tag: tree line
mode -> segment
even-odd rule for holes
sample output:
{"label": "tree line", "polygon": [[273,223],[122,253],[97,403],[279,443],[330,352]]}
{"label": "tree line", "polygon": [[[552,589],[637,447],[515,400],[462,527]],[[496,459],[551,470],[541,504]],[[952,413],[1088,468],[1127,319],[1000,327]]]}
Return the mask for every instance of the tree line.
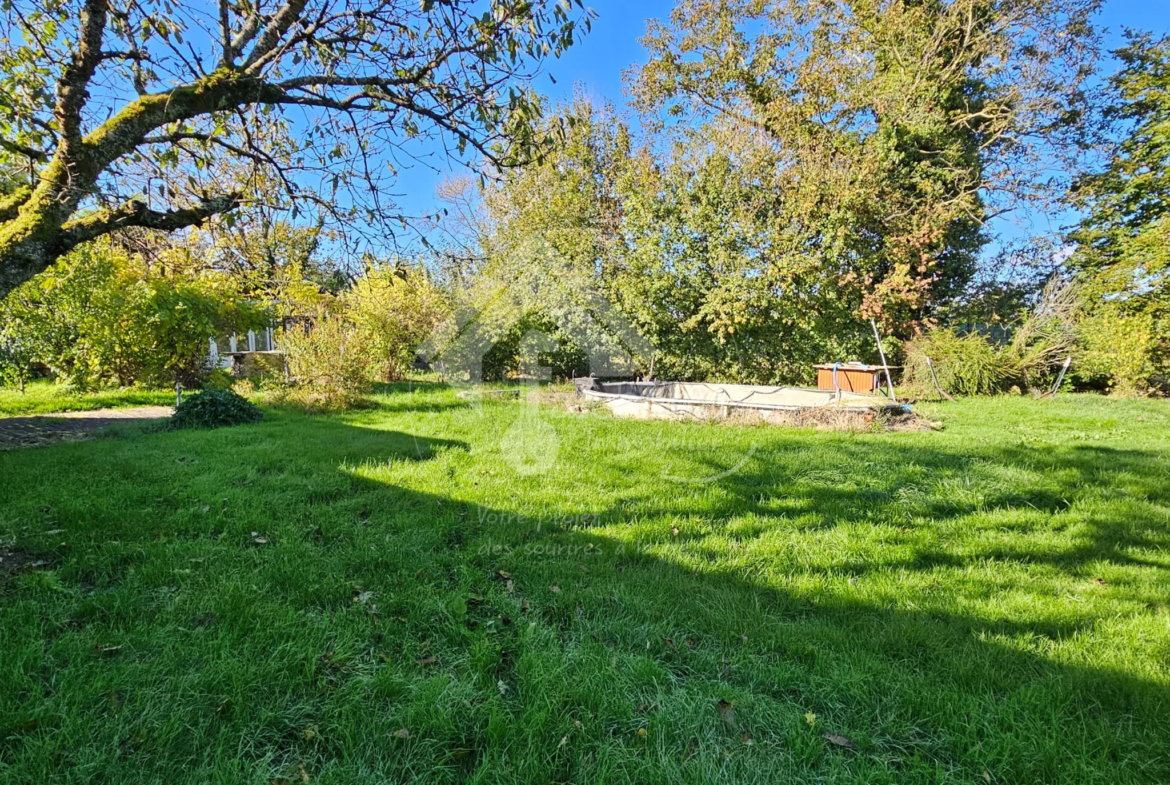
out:
{"label": "tree line", "polygon": [[[658,377],[808,383],[814,362],[874,358],[871,319],[888,337],[899,360],[930,355],[956,373],[973,352],[987,358],[976,392],[1047,383],[1066,350],[1078,355],[1071,378],[1081,385],[1147,391],[1166,385],[1170,183],[1170,45],[1165,38],[1132,31],[1106,74],[1094,0],[773,0],[681,0],[667,20],[648,22],[645,62],[626,73],[629,112],[584,99],[553,106],[530,89],[532,73],[581,37],[593,15],[576,3],[497,3],[483,16],[464,3],[233,4],[205,9],[218,21],[219,39],[183,47],[202,16],[184,6],[95,2],[17,4],[0,57],[0,148],[8,195],[0,214],[0,285],[24,294],[85,257],[84,242],[101,236],[145,265],[139,279],[184,275],[282,313],[297,305],[338,342],[370,323],[418,342],[478,279],[533,274],[548,257],[576,283],[599,293],[650,343]],[[444,183],[442,215],[412,220],[393,205],[394,152],[418,134],[446,134],[479,174]],[[580,373],[585,354],[556,310],[537,301],[495,346],[484,368],[501,377],[516,370],[522,336],[537,328],[558,343],[544,353],[558,374]],[[996,217],[1069,209],[1083,218],[1057,235],[992,255]],[[420,301],[361,316],[357,302],[377,269],[427,290]],[[420,230],[425,248],[407,263],[372,262],[359,241]],[[401,337],[394,362],[356,376],[395,376],[406,361]],[[1059,326],[1045,312],[1054,280],[1062,284]],[[160,240],[159,230],[201,226],[181,240]],[[214,327],[252,317],[229,307]],[[8,325],[9,358],[23,346]],[[155,117],[151,108],[163,94],[171,107]],[[118,125],[142,114],[133,134]]]}

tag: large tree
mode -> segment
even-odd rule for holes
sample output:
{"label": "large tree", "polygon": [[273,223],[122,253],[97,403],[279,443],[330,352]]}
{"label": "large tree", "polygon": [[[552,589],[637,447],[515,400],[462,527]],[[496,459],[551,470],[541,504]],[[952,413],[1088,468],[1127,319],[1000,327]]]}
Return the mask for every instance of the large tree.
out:
{"label": "large tree", "polygon": [[1130,33],[1128,45],[1115,52],[1123,67],[1108,81],[1105,114],[1108,128],[1118,133],[1114,144],[1109,148],[1105,166],[1099,171],[1081,176],[1071,189],[1072,203],[1086,214],[1070,237],[1080,245],[1069,261],[1087,285],[1089,293],[1123,303],[1130,310],[1170,311],[1170,37],[1155,39],[1147,34]]}
{"label": "large tree", "polygon": [[692,158],[710,149],[758,192],[750,203],[753,241],[733,255],[739,273],[723,276],[729,286],[721,297],[708,297],[712,319],[734,322],[755,314],[773,320],[770,308],[753,308],[753,298],[800,291],[811,269],[821,280],[806,287],[811,293],[839,290],[860,318],[875,317],[910,331],[931,317],[935,302],[957,292],[972,274],[989,218],[1022,198],[1035,196],[1051,169],[1059,133],[1078,128],[1083,86],[1097,49],[1091,19],[1098,0],[681,0],[667,23],[652,22],[645,40],[651,59],[632,74],[632,91],[645,117],[668,126],[677,117]]}
{"label": "large tree", "polygon": [[276,197],[255,193],[224,160],[233,159],[277,178],[289,204],[312,207],[334,218],[379,223],[396,212],[389,195],[404,142],[421,134],[440,134],[455,150],[472,152],[503,168],[529,159],[539,141],[533,128],[539,106],[526,85],[544,60],[571,45],[590,17],[577,0],[238,0],[177,3],[167,0],[19,0],[6,4],[0,39],[0,164],[23,167],[29,180],[0,199],[0,297],[78,244],[131,225],[166,230],[195,225],[253,199]]}
{"label": "large tree", "polygon": [[1084,375],[1097,380],[1104,378],[1115,388],[1139,391],[1170,386],[1170,37],[1159,38],[1131,31],[1127,45],[1114,52],[1122,66],[1105,86],[1104,133],[1112,142],[1106,145],[1104,167],[1080,177],[1071,190],[1071,201],[1085,216],[1069,237],[1078,245],[1067,264],[1081,283],[1087,310],[1080,326],[1085,350],[1077,369]]}

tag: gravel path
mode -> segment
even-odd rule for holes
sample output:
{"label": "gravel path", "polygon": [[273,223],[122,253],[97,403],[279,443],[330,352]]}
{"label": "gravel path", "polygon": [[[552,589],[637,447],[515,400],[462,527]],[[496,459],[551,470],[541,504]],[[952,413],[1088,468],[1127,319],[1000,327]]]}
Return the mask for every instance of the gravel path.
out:
{"label": "gravel path", "polygon": [[0,451],[85,439],[92,434],[112,425],[150,422],[170,417],[173,412],[172,407],[158,406],[139,407],[75,412],[66,412],[35,416],[0,418]]}

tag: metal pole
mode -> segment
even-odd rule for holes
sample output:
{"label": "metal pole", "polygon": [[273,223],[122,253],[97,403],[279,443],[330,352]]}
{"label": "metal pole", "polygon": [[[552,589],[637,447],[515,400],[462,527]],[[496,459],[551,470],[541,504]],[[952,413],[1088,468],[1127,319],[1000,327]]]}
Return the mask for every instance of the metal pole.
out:
{"label": "metal pole", "polygon": [[935,386],[939,393],[946,399],[953,402],[954,398],[941,388],[936,372],[931,359],[928,355],[924,355]]}
{"label": "metal pole", "polygon": [[1070,354],[1066,359],[1052,389],[1050,394],[1053,399],[1055,398],[1062,384],[1066,374],[1070,366],[1072,358]]}
{"label": "metal pole", "polygon": [[891,375],[875,320],[871,319],[871,324],[887,380],[891,400],[895,403],[897,402]]}

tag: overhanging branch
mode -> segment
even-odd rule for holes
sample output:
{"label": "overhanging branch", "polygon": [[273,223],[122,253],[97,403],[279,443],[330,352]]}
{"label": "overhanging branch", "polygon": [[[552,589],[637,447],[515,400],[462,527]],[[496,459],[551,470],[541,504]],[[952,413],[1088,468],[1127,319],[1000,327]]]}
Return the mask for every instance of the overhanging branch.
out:
{"label": "overhanging branch", "polygon": [[213,215],[229,212],[241,204],[241,195],[237,193],[206,198],[198,206],[166,211],[152,210],[141,200],[131,200],[115,208],[99,210],[68,222],[61,229],[59,243],[63,245],[59,252],[64,252],[78,245],[122,228],[141,227],[165,231],[170,231],[200,225]]}

